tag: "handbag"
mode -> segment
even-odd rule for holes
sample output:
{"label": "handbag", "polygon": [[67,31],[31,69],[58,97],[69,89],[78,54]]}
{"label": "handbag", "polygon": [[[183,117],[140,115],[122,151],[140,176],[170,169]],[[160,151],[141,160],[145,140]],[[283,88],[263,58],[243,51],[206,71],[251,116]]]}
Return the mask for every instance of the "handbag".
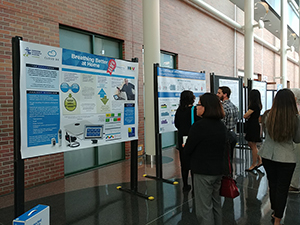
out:
{"label": "handbag", "polygon": [[[234,198],[238,196],[239,196],[239,191],[236,185],[236,181],[230,176],[232,175],[227,175],[229,176],[223,176],[221,182],[220,195],[226,197],[230,198]],[[229,150],[228,152],[228,158],[229,170],[229,174],[231,174],[231,168],[229,154]]]}

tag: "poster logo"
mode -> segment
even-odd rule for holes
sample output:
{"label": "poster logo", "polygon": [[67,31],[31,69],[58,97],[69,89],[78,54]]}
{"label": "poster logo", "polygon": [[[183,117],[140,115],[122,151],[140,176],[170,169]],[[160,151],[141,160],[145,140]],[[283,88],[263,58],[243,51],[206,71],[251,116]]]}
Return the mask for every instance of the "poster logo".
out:
{"label": "poster logo", "polygon": [[111,59],[110,61],[109,59],[107,72],[111,75],[112,75],[112,73],[116,67],[116,63],[114,59]]}
{"label": "poster logo", "polygon": [[128,130],[128,137],[135,137],[135,127],[129,127]]}
{"label": "poster logo", "polygon": [[130,70],[134,71],[135,69],[135,67],[132,67],[128,66],[127,69]]}
{"label": "poster logo", "polygon": [[57,54],[58,53],[54,50],[50,50],[52,51],[48,51],[47,55],[51,57],[55,57]]}
{"label": "poster logo", "polygon": [[23,56],[28,57],[30,55],[34,57],[38,57],[43,54],[42,53],[40,50],[35,50],[31,49],[28,47],[25,48],[25,54],[24,52]]}

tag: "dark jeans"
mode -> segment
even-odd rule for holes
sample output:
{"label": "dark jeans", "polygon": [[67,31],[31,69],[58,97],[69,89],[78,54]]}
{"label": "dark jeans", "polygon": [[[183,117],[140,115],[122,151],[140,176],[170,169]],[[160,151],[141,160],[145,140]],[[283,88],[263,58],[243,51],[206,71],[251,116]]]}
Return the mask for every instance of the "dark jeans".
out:
{"label": "dark jeans", "polygon": [[271,209],[274,210],[274,215],[278,218],[282,218],[286,204],[288,193],[289,188],[291,180],[295,167],[296,163],[286,163],[278,162],[262,158],[263,165],[266,171],[269,185],[269,193],[271,205]]}

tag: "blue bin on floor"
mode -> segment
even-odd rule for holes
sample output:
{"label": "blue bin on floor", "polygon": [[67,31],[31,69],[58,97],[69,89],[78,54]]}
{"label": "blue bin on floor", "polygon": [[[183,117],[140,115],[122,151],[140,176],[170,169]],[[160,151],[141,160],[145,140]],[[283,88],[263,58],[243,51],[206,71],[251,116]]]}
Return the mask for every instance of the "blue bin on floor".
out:
{"label": "blue bin on floor", "polygon": [[49,214],[50,216],[50,207],[48,206],[39,204],[39,205],[36,206],[23,214],[17,218],[13,220],[13,225],[50,225]]}

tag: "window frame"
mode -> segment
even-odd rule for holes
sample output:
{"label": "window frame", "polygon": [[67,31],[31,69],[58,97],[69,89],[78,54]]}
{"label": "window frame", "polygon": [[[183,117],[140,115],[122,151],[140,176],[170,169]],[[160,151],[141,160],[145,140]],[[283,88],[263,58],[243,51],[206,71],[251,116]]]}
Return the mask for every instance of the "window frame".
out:
{"label": "window frame", "polygon": [[[59,28],[60,29],[68,30],[69,31],[78,33],[90,36],[91,46],[90,52],[91,54],[95,54],[95,37],[105,40],[113,41],[118,43],[119,51],[119,57],[116,59],[123,59],[123,48],[124,42],[123,40],[102,35],[87,31],[80,29],[75,28],[63,25],[60,25]],[[103,55],[104,56],[108,57],[109,56]]]}

